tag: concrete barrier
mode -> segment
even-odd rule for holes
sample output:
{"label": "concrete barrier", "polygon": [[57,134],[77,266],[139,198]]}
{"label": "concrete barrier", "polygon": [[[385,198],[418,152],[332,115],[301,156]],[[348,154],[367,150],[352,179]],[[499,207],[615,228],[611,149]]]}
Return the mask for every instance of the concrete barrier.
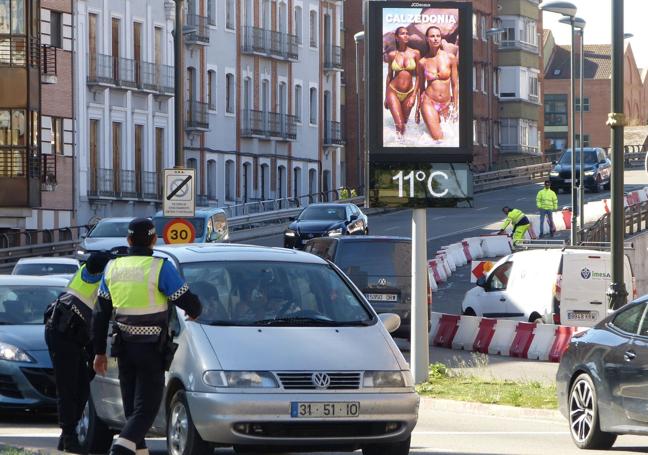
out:
{"label": "concrete barrier", "polygon": [[484,253],[484,257],[490,258],[504,256],[510,254],[512,251],[510,240],[508,236],[504,235],[495,235],[491,236],[481,236],[482,241],[481,245]]}

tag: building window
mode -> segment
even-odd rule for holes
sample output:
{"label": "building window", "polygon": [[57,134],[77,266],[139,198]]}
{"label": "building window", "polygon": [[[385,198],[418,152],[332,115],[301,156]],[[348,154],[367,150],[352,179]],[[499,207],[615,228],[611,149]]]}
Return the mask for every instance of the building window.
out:
{"label": "building window", "polygon": [[486,24],[486,18],[485,16],[481,16],[480,19],[480,26],[481,30],[480,30],[482,42],[487,40],[486,29],[487,31]]}
{"label": "building window", "polygon": [[316,48],[318,44],[318,12],[314,10],[310,10],[310,47]]}
{"label": "building window", "polygon": [[234,90],[235,86],[234,81],[234,75],[229,72],[226,76],[226,113],[234,113],[234,101],[235,97]]}
{"label": "building window", "polygon": [[64,143],[63,134],[63,119],[61,118],[53,117],[51,121],[52,121],[51,132],[51,144],[52,152],[59,155],[63,154],[63,148]]}
{"label": "building window", "polygon": [[58,48],[62,48],[62,12],[52,11],[50,13],[50,46]]}
{"label": "building window", "polygon": [[216,72],[213,70],[209,70],[208,73],[208,94],[207,92],[208,97],[209,107],[210,110],[216,110]]}
{"label": "building window", "polygon": [[477,71],[476,66],[473,65],[472,69],[473,87],[473,91],[477,91]]}
{"label": "building window", "polygon": [[216,0],[207,0],[208,16],[208,24],[211,25],[216,25]]}
{"label": "building window", "polygon": [[472,18],[472,30],[473,38],[476,39],[477,39],[478,35],[478,21],[477,14],[475,13],[473,13]]}
{"label": "building window", "polygon": [[[585,112],[589,112],[590,110],[590,101],[589,97],[585,97],[583,102],[583,111]],[[578,112],[580,111],[580,98],[577,97],[575,100],[575,111]]]}
{"label": "building window", "polygon": [[529,72],[529,100],[533,102],[539,102],[539,91],[538,78],[538,74],[534,72]]}
{"label": "building window", "polygon": [[226,0],[226,28],[231,30],[235,30],[235,0]]}
{"label": "building window", "polygon": [[480,71],[480,75],[481,89],[482,93],[486,93],[486,83],[485,70],[484,66],[481,66]]}
{"label": "building window", "polygon": [[[590,135],[586,134],[585,134],[583,136],[583,147],[590,147]],[[576,135],[575,139],[577,148],[580,147],[580,136],[578,135]]]}
{"label": "building window", "polygon": [[533,153],[537,153],[538,149],[538,129],[537,122],[524,119],[501,119],[501,129],[500,127],[501,136],[500,140],[502,148],[512,152]]}
{"label": "building window", "polygon": [[302,86],[300,85],[296,85],[295,88],[295,115],[297,122],[301,122],[302,120]]}
{"label": "building window", "polygon": [[488,121],[482,121],[481,124],[481,142],[483,146],[487,146],[488,144]]}
{"label": "building window", "polygon": [[477,120],[473,120],[473,143],[476,144],[478,143],[478,124]]}
{"label": "building window", "polygon": [[315,88],[311,88],[310,91],[310,124],[314,125],[317,124],[317,119],[318,115],[317,114],[318,105],[317,101],[317,89]]}
{"label": "building window", "polygon": [[233,160],[227,160],[225,167],[225,190],[226,200],[231,201],[235,201],[235,164]]}
{"label": "building window", "polygon": [[545,126],[568,126],[568,98],[566,94],[544,94],[544,112]]}
{"label": "building window", "polygon": [[296,6],[294,13],[295,19],[294,17],[295,23],[295,33],[297,42],[300,46],[303,41],[302,19],[303,14],[301,6]]}
{"label": "building window", "polygon": [[492,75],[493,79],[493,93],[497,96],[499,96],[499,68],[495,68],[493,71]]}

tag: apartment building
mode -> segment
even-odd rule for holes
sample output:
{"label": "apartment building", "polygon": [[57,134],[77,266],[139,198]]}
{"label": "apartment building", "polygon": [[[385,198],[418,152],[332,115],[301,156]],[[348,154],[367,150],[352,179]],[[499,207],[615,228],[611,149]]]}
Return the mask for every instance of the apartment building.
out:
{"label": "apartment building", "polygon": [[16,237],[9,235],[17,229],[28,231],[69,227],[74,224],[72,179],[74,162],[72,130],[73,109],[71,84],[72,80],[72,26],[71,1],[41,0],[16,0],[0,4],[0,231],[8,234],[9,244],[26,243],[38,240],[29,236]]}

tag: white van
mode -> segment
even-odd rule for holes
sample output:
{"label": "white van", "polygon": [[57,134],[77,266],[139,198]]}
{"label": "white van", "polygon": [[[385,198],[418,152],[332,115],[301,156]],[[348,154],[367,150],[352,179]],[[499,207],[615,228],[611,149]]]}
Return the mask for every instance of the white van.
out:
{"label": "white van", "polygon": [[[536,322],[541,322],[583,327],[592,326],[607,316],[607,301],[606,292],[611,280],[611,263],[610,252],[580,249],[543,249],[517,252],[507,256],[498,261],[488,275],[478,280],[478,286],[470,290],[465,294],[462,304],[462,314]],[[624,261],[625,267],[624,280],[630,293],[636,297],[636,289],[629,259],[626,255]]]}

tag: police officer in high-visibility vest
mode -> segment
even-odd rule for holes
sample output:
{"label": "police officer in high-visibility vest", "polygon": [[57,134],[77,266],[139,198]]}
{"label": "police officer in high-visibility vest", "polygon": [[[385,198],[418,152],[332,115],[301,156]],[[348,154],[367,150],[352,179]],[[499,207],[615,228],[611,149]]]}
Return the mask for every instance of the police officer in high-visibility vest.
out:
{"label": "police officer in high-visibility vest", "polygon": [[513,243],[516,244],[520,242],[524,237],[530,226],[529,218],[520,210],[514,208],[512,209],[505,206],[502,210],[507,216],[499,233],[504,233],[507,227],[511,224],[513,232],[512,233]]}
{"label": "police officer in high-visibility vest", "polygon": [[94,367],[97,374],[105,375],[107,371],[106,345],[110,318],[114,309],[114,319],[111,352],[111,356],[117,357],[120,384],[126,422],[111,449],[111,454],[146,454],[145,436],[154,422],[162,400],[165,376],[173,352],[168,341],[168,305],[173,304],[184,310],[189,320],[197,318],[201,312],[201,304],[172,264],[164,259],[153,257],[153,248],[157,239],[153,222],[147,218],[137,218],[130,222],[128,229],[129,256],[115,258],[107,265],[101,285],[93,319],[93,329],[95,354]]}
{"label": "police officer in high-visibility vest", "polygon": [[93,353],[90,335],[90,324],[103,271],[110,258],[108,253],[93,253],[72,278],[66,289],[48,308],[45,314],[45,337],[53,367],[57,393],[57,405],[59,425],[62,431],[58,444],[58,450],[74,453],[83,453],[77,437],[76,428],[88,398]]}

